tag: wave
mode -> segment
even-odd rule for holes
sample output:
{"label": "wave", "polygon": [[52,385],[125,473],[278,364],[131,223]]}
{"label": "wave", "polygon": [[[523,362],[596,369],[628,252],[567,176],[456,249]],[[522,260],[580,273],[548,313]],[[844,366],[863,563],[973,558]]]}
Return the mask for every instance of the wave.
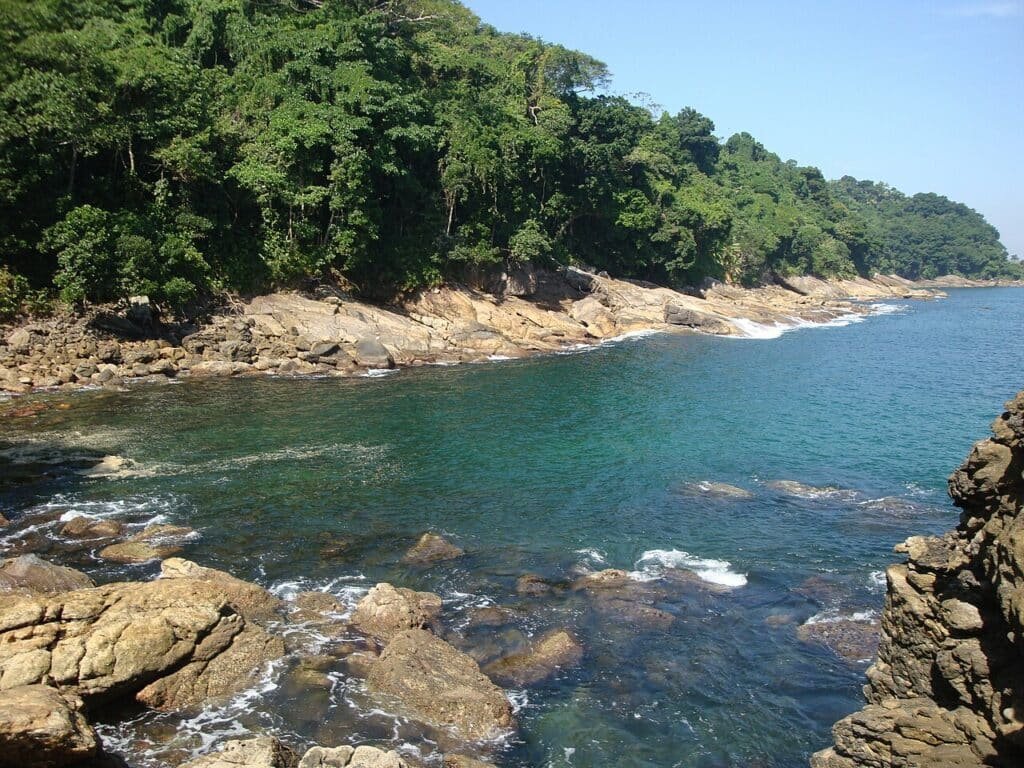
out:
{"label": "wave", "polygon": [[828,624],[842,622],[859,622],[863,623],[876,621],[878,618],[878,612],[871,609],[843,614],[836,610],[828,610],[813,615],[806,620],[803,625],[808,626],[816,624]]}
{"label": "wave", "polygon": [[606,553],[595,548],[583,548],[581,549],[575,550],[575,554],[581,555],[587,561],[586,565],[597,565],[602,566],[607,564]]}
{"label": "wave", "polygon": [[748,582],[746,575],[731,570],[731,562],[723,560],[701,558],[681,550],[649,550],[644,552],[634,565],[635,570],[630,573],[631,578],[640,581],[652,581],[662,577],[666,569],[682,569],[691,571],[704,581],[726,587],[744,587]]}
{"label": "wave", "polygon": [[872,315],[881,315],[896,314],[904,312],[910,309],[910,305],[904,304],[874,303],[869,305]]}
{"label": "wave", "polygon": [[360,374],[360,377],[367,378],[381,378],[399,372],[400,368],[368,368],[364,373]]}
{"label": "wave", "polygon": [[838,328],[865,321],[864,316],[855,314],[847,314],[825,321],[811,321],[796,317],[787,317],[790,323],[776,322],[770,324],[760,323],[748,318],[733,318],[729,320],[743,335],[720,334],[725,338],[758,339],[762,340],[777,339],[785,333],[797,330],[816,328]]}

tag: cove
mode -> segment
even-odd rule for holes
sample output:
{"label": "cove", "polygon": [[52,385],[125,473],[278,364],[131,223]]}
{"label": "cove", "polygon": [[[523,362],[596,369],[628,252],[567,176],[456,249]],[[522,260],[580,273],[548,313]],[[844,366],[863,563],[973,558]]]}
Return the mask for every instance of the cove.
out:
{"label": "cove", "polygon": [[[890,548],[910,534],[938,533],[955,523],[956,512],[945,497],[945,478],[1024,377],[1024,290],[952,290],[948,300],[899,304],[893,312],[841,327],[807,328],[766,340],[657,335],[531,360],[409,370],[365,380],[225,380],[75,395],[68,410],[45,412],[31,425],[12,420],[5,440],[10,459],[32,446],[60,461],[82,454],[123,456],[131,463],[118,475],[93,479],[54,471],[51,482],[12,486],[0,511],[15,522],[1,540],[5,555],[24,547],[86,571],[98,581],[150,578],[157,565],[113,566],[61,540],[52,519],[87,514],[139,525],[157,519],[198,529],[183,556],[270,587],[283,598],[303,589],[325,589],[350,605],[379,580],[441,594],[444,623],[465,647],[488,659],[552,628],[569,628],[585,648],[582,664],[540,684],[510,691],[521,727],[492,757],[502,766],[800,766],[827,742],[831,722],[858,708],[865,661],[844,658],[826,645],[801,639],[800,626],[878,612],[883,594],[878,575],[895,557]],[[134,765],[173,765],[223,734],[272,729],[297,742],[373,741],[433,760],[423,730],[375,705],[341,663],[328,669],[330,688],[304,689],[282,664],[257,688],[195,718],[135,712],[100,729],[106,744]],[[670,616],[657,620],[618,600],[603,600],[567,586],[586,572],[621,567],[646,589],[637,603]],[[426,530],[440,531],[467,551],[464,557],[425,569],[401,563],[404,552]],[[516,580],[529,572],[560,588],[540,597],[516,594]],[[726,483],[750,492],[743,498],[701,492],[699,483]],[[500,607],[506,616],[499,627],[477,623],[484,607]],[[788,479],[822,491],[772,485]]]}

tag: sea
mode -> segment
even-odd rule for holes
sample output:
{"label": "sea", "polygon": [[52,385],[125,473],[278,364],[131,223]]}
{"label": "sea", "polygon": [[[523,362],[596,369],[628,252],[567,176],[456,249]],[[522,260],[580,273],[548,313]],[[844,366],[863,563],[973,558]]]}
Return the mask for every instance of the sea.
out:
{"label": "sea", "polygon": [[[892,548],[910,535],[938,533],[958,523],[945,481],[1024,382],[1024,288],[952,289],[947,299],[872,303],[869,314],[823,324],[744,324],[745,337],[645,334],[531,359],[403,369],[357,378],[207,380],[36,396],[48,408],[31,417],[4,419],[0,436],[0,512],[12,521],[0,534],[0,557],[30,552],[81,569],[99,582],[154,578],[160,564],[114,565],[98,558],[98,547],[59,535],[63,523],[79,515],[120,520],[132,531],[159,522],[191,527],[180,556],[261,584],[286,601],[305,591],[329,592],[340,603],[339,627],[358,600],[378,581],[439,594],[444,602],[438,633],[485,665],[563,628],[581,644],[582,660],[539,682],[506,690],[518,727],[501,740],[459,749],[503,767],[797,768],[829,743],[832,722],[858,709],[885,593],[885,568],[901,558]],[[227,739],[272,732],[300,751],[308,745],[369,744],[397,750],[414,765],[438,766],[451,741],[374,696],[334,651],[339,632],[297,631],[286,657],[263,670],[251,688],[192,713],[168,714],[131,707],[90,711],[106,748],[137,768],[173,767]],[[425,567],[406,564],[403,555],[428,530],[463,548],[464,556]],[[627,571],[630,585],[612,594],[583,588],[587,575],[610,567]],[[516,581],[530,573],[551,587],[542,595],[518,594]],[[318,675],[298,674],[309,657],[317,658]],[[106,456],[108,472],[84,471]]]}

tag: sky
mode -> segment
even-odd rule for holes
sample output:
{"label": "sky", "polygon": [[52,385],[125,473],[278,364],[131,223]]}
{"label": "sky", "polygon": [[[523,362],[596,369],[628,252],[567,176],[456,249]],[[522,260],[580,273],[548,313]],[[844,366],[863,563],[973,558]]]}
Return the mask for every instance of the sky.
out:
{"label": "sky", "polygon": [[613,77],[609,92],[646,99],[673,113],[689,105],[714,120],[720,138],[745,130],[782,158],[819,167],[829,179],[847,175],[888,183],[906,193],[937,192],[982,212],[999,230],[1010,253],[1024,257],[1024,0],[887,0],[765,0],[761,2],[666,0],[463,0],[483,21],[505,32],[521,32],[588,53],[606,63]]}

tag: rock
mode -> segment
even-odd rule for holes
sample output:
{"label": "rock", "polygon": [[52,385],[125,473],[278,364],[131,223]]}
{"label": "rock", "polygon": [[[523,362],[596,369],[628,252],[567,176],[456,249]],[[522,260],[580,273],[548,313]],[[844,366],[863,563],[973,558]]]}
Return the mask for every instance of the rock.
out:
{"label": "rock", "polygon": [[454,545],[438,534],[430,532],[423,534],[419,540],[404,556],[403,561],[410,564],[425,565],[447,560],[459,558],[464,554],[464,550]]}
{"label": "rock", "polygon": [[410,716],[427,724],[450,731],[459,739],[478,740],[497,738],[513,726],[511,708],[503,692],[481,673],[476,661],[425,630],[410,629],[396,635],[369,671],[367,686],[371,692],[391,699]]}
{"label": "rock", "polygon": [[169,557],[182,551],[181,547],[176,545],[152,546],[144,542],[136,541],[128,541],[110,545],[99,551],[98,556],[102,559],[124,564],[136,564]]}
{"label": "rock", "polygon": [[98,752],[98,739],[82,713],[83,704],[80,698],[71,693],[63,693],[46,685],[27,685],[6,689],[0,697],[0,765],[28,768],[56,768],[82,762]]}
{"label": "rock", "polygon": [[515,590],[517,594],[525,596],[539,596],[548,594],[553,591],[551,585],[546,582],[543,578],[535,574],[525,574],[517,579]]}
{"label": "rock", "polygon": [[797,637],[804,642],[816,642],[829,648],[838,655],[850,661],[864,661],[873,658],[877,651],[879,640],[879,622],[875,620],[838,619],[831,621],[819,621],[812,623],[805,623],[797,628]]}
{"label": "rock", "polygon": [[368,337],[357,339],[354,350],[356,362],[361,366],[371,368],[392,368],[396,365],[393,356],[383,344],[377,339]]}
{"label": "rock", "polygon": [[442,768],[496,768],[493,764],[476,759],[465,755],[457,754],[446,754],[443,759]]}
{"label": "rock", "polygon": [[777,480],[766,483],[767,487],[785,494],[808,499],[839,498],[854,499],[858,494],[854,491],[841,489],[835,486],[815,486],[791,480]]}
{"label": "rock", "polygon": [[307,750],[297,768],[408,768],[407,763],[394,751],[386,751],[370,746],[362,746],[355,748],[348,746],[341,746],[333,748],[326,748],[317,746]]}
{"label": "rock", "polygon": [[631,580],[628,572],[620,569],[604,569],[604,570],[584,575],[575,581],[572,586],[573,589],[588,589],[592,590],[609,589],[617,589],[629,584]]}
{"label": "rock", "polygon": [[555,674],[558,670],[572,667],[579,663],[583,655],[583,648],[574,637],[565,630],[556,630],[545,635],[524,652],[507,656],[488,665],[483,671],[493,680],[501,685],[515,687],[535,684]]}
{"label": "rock", "polygon": [[942,536],[912,536],[894,549],[907,555],[907,563],[889,566],[878,656],[867,672],[866,706],[833,726],[834,746],[812,756],[813,768],[884,768],[906,766],[965,768],[969,766],[1019,764],[1024,744],[1024,729],[1021,681],[1024,675],[1020,644],[1024,631],[1024,391],[1007,404],[1005,412],[993,424],[993,437],[976,444],[963,464],[949,478],[950,495],[963,512],[958,527]]}
{"label": "rock", "polygon": [[0,514],[0,527],[4,527],[8,526],[10,521],[1,513]]}
{"label": "rock", "polygon": [[437,594],[426,592],[417,592],[402,588],[397,589],[387,583],[380,583],[371,589],[360,601],[353,612],[352,621],[355,626],[364,633],[385,641],[402,631],[408,629],[429,627],[441,612],[442,600]]}
{"label": "rock", "polygon": [[[158,703],[184,706],[203,703],[185,696],[217,695],[249,686],[263,659],[284,649],[232,608],[216,583],[184,578],[117,583],[50,596],[0,595],[0,690],[38,683],[52,684],[75,692],[85,698],[133,696],[151,685],[149,698]],[[161,683],[169,675],[175,679]]]}
{"label": "rock", "polygon": [[124,531],[124,525],[115,520],[97,519],[84,516],[78,516],[67,522],[60,530],[60,534],[67,537],[85,539],[112,538],[122,535]]}
{"label": "rock", "polygon": [[31,333],[23,328],[12,331],[7,337],[7,344],[15,353],[23,354],[29,351],[32,339]]}
{"label": "rock", "polygon": [[50,563],[32,554],[26,554],[18,557],[0,561],[0,591],[24,589],[39,593],[56,594],[72,590],[95,586],[91,578],[76,570]]}
{"label": "rock", "polygon": [[223,571],[201,566],[191,561],[180,558],[168,558],[161,563],[160,579],[188,579],[201,581],[215,587],[237,611],[248,620],[263,624],[278,619],[283,604],[279,599],[258,585],[237,578]]}
{"label": "rock", "polygon": [[218,751],[212,754],[199,757],[182,764],[179,768],[296,768],[298,764],[297,755],[272,736],[260,736],[255,738],[244,740],[234,740],[225,742]]}
{"label": "rock", "polygon": [[699,481],[685,484],[681,490],[684,494],[689,495],[721,499],[747,500],[754,498],[754,494],[748,490],[722,482],[708,481]]}

